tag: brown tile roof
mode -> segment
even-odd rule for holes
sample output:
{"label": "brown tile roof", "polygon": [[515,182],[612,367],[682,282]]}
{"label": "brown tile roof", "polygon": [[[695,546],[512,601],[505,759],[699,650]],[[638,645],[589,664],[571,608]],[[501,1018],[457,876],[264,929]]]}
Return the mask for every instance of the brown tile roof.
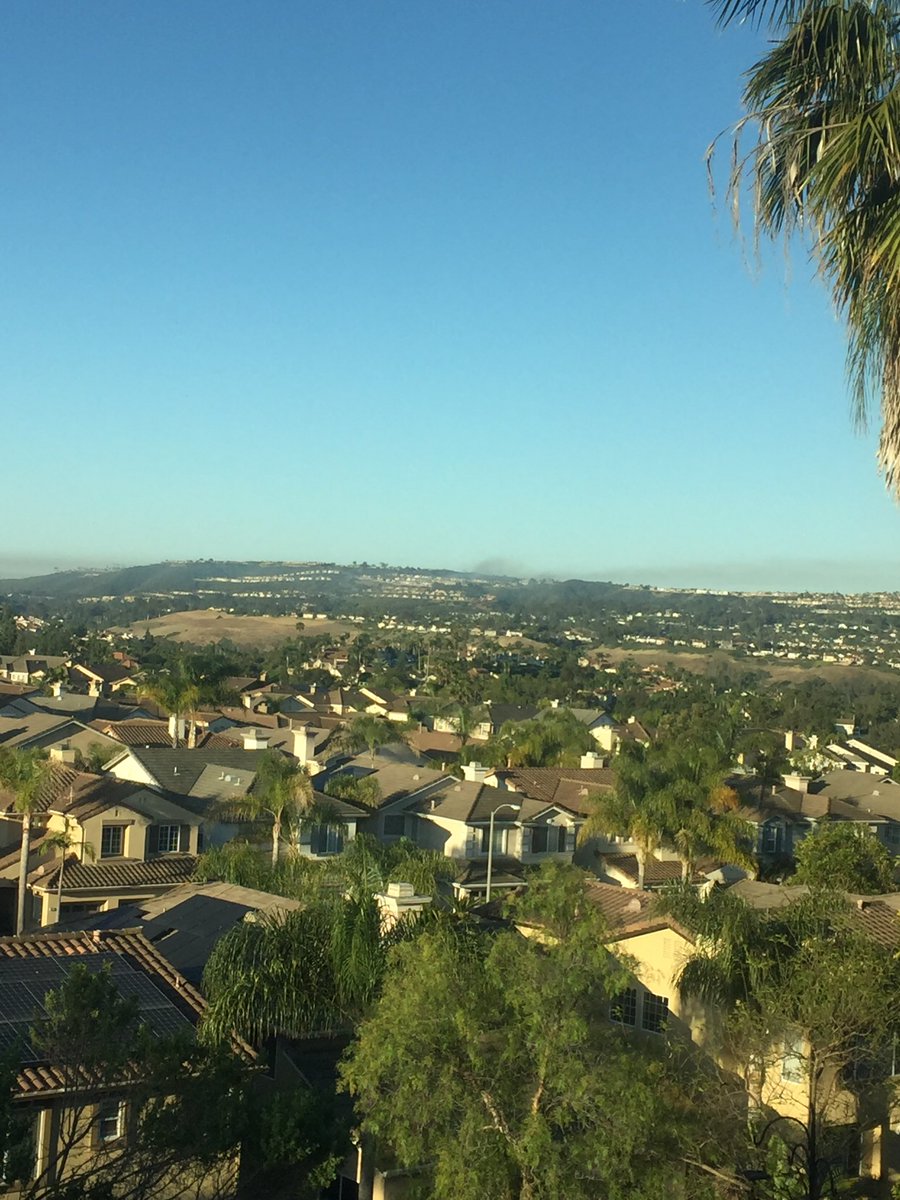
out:
{"label": "brown tile roof", "polygon": [[670,916],[659,911],[657,894],[648,891],[590,880],[585,885],[586,898],[601,911],[605,919],[611,935],[611,940],[617,940],[658,929],[671,928],[687,939],[693,941],[692,935]]}
{"label": "brown tile roof", "polygon": [[98,720],[91,721],[91,727],[113,738],[125,746],[135,745],[146,746],[171,746],[171,737],[167,721],[146,719],[129,719],[113,722]]}
{"label": "brown tile roof", "polygon": [[580,815],[586,814],[589,810],[589,797],[594,793],[611,790],[615,783],[615,773],[609,768],[523,768],[495,771],[496,776],[508,788],[541,802],[558,804]]}
{"label": "brown tile roof", "polygon": [[[647,861],[645,868],[644,883],[647,888],[659,887],[680,880],[682,876],[682,864],[676,860],[661,860],[654,857]],[[602,854],[602,860],[607,870],[617,870],[636,883],[639,877],[638,862],[635,854]],[[692,882],[702,882],[706,878],[705,871],[715,869],[721,866],[720,862],[706,859],[702,865],[698,863],[692,878]]]}
{"label": "brown tile roof", "polygon": [[[147,860],[127,859],[112,859],[93,862],[79,862],[73,855],[67,860],[64,872],[63,885],[65,891],[102,891],[129,888],[172,886],[185,883],[192,878],[197,860],[195,856],[188,854],[169,854]],[[31,886],[40,890],[52,890],[58,883],[59,863],[58,859],[30,873]]]}

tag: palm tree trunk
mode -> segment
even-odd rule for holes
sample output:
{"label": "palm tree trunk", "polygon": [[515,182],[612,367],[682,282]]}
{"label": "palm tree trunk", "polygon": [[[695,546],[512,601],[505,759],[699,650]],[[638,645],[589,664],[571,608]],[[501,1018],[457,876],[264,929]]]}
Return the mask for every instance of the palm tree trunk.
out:
{"label": "palm tree trunk", "polygon": [[22,816],[22,835],[19,870],[16,927],[16,933],[18,937],[24,934],[26,925],[26,910],[27,888],[28,860],[30,852],[31,832],[31,814],[26,812]]}
{"label": "palm tree trunk", "polygon": [[277,867],[279,857],[279,853],[281,833],[281,817],[280,814],[273,816],[272,841],[272,867]]}
{"label": "palm tree trunk", "polygon": [[192,711],[188,717],[187,740],[187,748],[192,749],[196,748],[196,728],[195,715]]}
{"label": "palm tree trunk", "polygon": [[646,849],[642,846],[638,846],[636,855],[638,868],[638,888],[643,890],[644,886],[645,871],[646,865]]}
{"label": "palm tree trunk", "polygon": [[62,847],[62,855],[58,878],[57,893],[57,923],[61,918],[61,907],[63,887],[64,868],[66,855],[66,848]]}

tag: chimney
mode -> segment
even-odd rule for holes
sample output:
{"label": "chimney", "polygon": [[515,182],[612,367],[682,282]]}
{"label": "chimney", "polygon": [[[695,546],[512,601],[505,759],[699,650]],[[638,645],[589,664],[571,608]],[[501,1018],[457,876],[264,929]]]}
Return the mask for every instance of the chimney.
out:
{"label": "chimney", "polygon": [[245,693],[241,696],[241,700],[242,706],[248,710],[252,708],[252,698],[250,694]]}
{"label": "chimney", "polygon": [[605,759],[600,755],[593,751],[588,751],[581,756],[580,763],[580,768],[585,770],[602,768],[605,764]]}
{"label": "chimney", "polygon": [[292,729],[293,748],[292,752],[294,757],[303,765],[307,765],[314,757],[314,746],[315,740],[313,732],[307,725]]}
{"label": "chimney", "polygon": [[173,713],[168,720],[168,730],[170,738],[176,739],[180,743],[184,741],[186,724],[184,717],[178,717]]}
{"label": "chimney", "polygon": [[478,783],[483,783],[486,777],[492,769],[484,766],[478,762],[471,762],[462,766],[463,776],[466,781]]}
{"label": "chimney", "polygon": [[76,751],[67,744],[69,743],[64,743],[59,746],[51,747],[49,753],[51,760],[70,765],[74,765],[76,760]]}
{"label": "chimney", "polygon": [[599,726],[591,731],[594,738],[602,749],[611,753],[613,749],[616,735],[614,726],[605,724]]}
{"label": "chimney", "polygon": [[96,680],[91,680],[89,684],[89,689],[88,693],[89,697],[97,698],[101,696],[101,684]]}
{"label": "chimney", "polygon": [[799,736],[794,730],[787,730],[784,735],[785,749],[790,752],[800,749],[799,743]]}
{"label": "chimney", "polygon": [[407,882],[393,882],[388,884],[384,893],[375,893],[375,899],[380,911],[383,927],[389,929],[405,916],[418,913],[431,904],[432,899],[431,895],[417,895],[412,884]]}
{"label": "chimney", "polygon": [[269,742],[269,733],[256,729],[248,729],[243,731],[241,735],[244,750],[267,750]]}
{"label": "chimney", "polygon": [[64,684],[60,681],[55,681],[51,683],[50,688],[52,697],[57,698],[61,697],[64,693]]}
{"label": "chimney", "polygon": [[783,776],[785,786],[804,794],[808,793],[811,777],[796,773],[788,773]]}

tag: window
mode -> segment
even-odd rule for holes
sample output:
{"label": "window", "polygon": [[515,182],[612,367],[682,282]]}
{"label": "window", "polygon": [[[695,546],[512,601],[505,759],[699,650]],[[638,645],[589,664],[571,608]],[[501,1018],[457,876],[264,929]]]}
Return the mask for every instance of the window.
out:
{"label": "window", "polygon": [[317,825],[311,830],[310,843],[311,853],[315,855],[331,855],[340,853],[343,847],[343,830],[341,826],[331,825]]}
{"label": "window", "polygon": [[[493,854],[505,854],[507,849],[508,839],[508,829],[502,826],[497,826],[495,823],[493,842]],[[485,826],[481,831],[481,852],[487,854],[488,850],[490,833],[490,826]]]}
{"label": "window", "polygon": [[384,818],[383,832],[385,836],[391,836],[402,837],[405,832],[405,815],[401,814],[397,815],[386,815]]}
{"label": "window", "polygon": [[97,1108],[96,1126],[98,1140],[103,1143],[110,1143],[116,1141],[122,1137],[124,1132],[124,1102],[116,1099],[101,1102]]}
{"label": "window", "polygon": [[785,1039],[781,1071],[781,1077],[784,1082],[799,1083],[803,1081],[804,1041],[802,1035],[796,1034]]}
{"label": "window", "polygon": [[627,988],[610,1000],[609,1013],[611,1021],[632,1027],[636,1026],[637,1012],[637,988]]}
{"label": "window", "polygon": [[660,1033],[665,1029],[668,1015],[668,998],[647,992],[643,996],[642,1015],[642,1029],[647,1032]]}
{"label": "window", "polygon": [[774,823],[767,823],[763,828],[762,851],[769,854],[776,854],[781,852],[782,848],[782,827]]}
{"label": "window", "polygon": [[101,842],[101,858],[121,856],[123,852],[124,830],[123,826],[104,825],[102,829]]}
{"label": "window", "polygon": [[176,825],[162,825],[158,827],[158,853],[164,853],[177,852],[180,848],[180,826]]}
{"label": "window", "polygon": [[535,854],[548,853],[564,853],[566,849],[566,828],[562,826],[540,826],[532,828],[531,852]]}

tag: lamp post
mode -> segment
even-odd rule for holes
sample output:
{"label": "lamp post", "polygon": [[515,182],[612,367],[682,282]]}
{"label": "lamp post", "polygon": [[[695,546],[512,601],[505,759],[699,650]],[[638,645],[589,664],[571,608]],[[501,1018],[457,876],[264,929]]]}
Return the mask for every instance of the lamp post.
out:
{"label": "lamp post", "polygon": [[490,812],[489,829],[489,837],[486,882],[486,892],[485,903],[489,903],[491,898],[491,886],[493,857],[494,823],[496,813],[505,808],[507,808],[517,812],[521,808],[521,804],[502,803]]}

